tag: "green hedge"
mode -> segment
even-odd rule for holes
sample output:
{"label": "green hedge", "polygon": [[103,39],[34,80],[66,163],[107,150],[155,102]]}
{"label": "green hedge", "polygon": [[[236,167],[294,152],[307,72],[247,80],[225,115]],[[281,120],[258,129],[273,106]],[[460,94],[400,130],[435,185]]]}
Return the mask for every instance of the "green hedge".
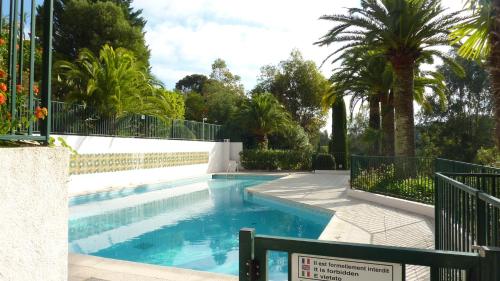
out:
{"label": "green hedge", "polygon": [[311,170],[312,166],[312,153],[308,151],[284,150],[263,150],[254,149],[250,150],[243,150],[240,154],[241,165],[248,170],[266,170],[270,171],[283,170]]}
{"label": "green hedge", "polygon": [[335,168],[335,161],[332,155],[320,153],[315,156],[315,159],[313,165],[313,169],[316,170],[334,170]]}

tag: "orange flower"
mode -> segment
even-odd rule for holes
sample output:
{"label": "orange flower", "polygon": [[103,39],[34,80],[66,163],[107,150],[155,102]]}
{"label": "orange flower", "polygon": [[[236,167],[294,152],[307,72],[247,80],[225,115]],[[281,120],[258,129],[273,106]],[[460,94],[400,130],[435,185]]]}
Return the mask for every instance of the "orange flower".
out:
{"label": "orange flower", "polygon": [[7,77],[7,73],[3,70],[0,69],[0,78],[3,79]]}
{"label": "orange flower", "polygon": [[39,92],[39,87],[35,85],[34,84],[33,90],[35,95],[38,96]]}
{"label": "orange flower", "polygon": [[23,89],[23,86],[19,84],[17,85],[16,86],[16,92],[18,93],[22,93]]}
{"label": "orange flower", "polygon": [[4,83],[0,83],[0,91],[5,92],[7,92],[8,89],[6,84]]}
{"label": "orange flower", "polygon": [[47,108],[44,107],[42,108],[38,106],[37,106],[35,110],[35,115],[36,119],[46,119],[44,118],[48,115],[48,111]]}
{"label": "orange flower", "polygon": [[5,95],[1,93],[0,94],[0,105],[1,105],[5,104],[7,99]]}
{"label": "orange flower", "polygon": [[0,38],[0,46],[5,44],[7,42],[2,38]]}

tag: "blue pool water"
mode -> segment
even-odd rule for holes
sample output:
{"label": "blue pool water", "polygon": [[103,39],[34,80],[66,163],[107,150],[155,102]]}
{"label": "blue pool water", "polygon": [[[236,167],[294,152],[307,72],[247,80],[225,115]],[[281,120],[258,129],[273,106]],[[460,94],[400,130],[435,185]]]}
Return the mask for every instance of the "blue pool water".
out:
{"label": "blue pool water", "polygon": [[[104,194],[72,198],[70,206],[69,239],[70,251],[110,258],[159,265],[171,266],[234,275],[238,275],[238,231],[244,227],[255,228],[258,234],[308,238],[317,239],[332,216],[327,213],[321,213],[249,194],[245,192],[245,188],[276,179],[275,177],[240,176],[231,178],[213,176],[215,178],[206,178],[161,185],[113,194]],[[269,261],[271,280],[286,280],[287,264],[287,255],[283,253],[271,253]]]}

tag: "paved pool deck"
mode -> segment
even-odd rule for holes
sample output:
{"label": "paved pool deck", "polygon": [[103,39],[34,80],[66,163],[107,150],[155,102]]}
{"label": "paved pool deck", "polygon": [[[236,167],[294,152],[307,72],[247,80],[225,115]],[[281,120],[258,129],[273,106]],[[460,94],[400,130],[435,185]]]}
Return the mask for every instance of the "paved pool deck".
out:
{"label": "paved pool deck", "polygon": [[[434,219],[365,201],[349,198],[346,191],[349,185],[349,174],[340,172],[315,174],[311,173],[301,173],[283,174],[283,178],[254,187],[248,189],[249,192],[306,205],[310,208],[328,209],[335,214],[321,235],[319,239],[324,240],[421,248],[433,248]],[[195,281],[200,280],[215,281],[238,280],[237,277],[183,269],[157,266],[113,260],[82,255],[69,254],[69,281],[113,281],[117,280],[124,281],[134,280],[149,281]],[[429,269],[415,266],[406,266],[407,280],[420,281],[429,280]]]}

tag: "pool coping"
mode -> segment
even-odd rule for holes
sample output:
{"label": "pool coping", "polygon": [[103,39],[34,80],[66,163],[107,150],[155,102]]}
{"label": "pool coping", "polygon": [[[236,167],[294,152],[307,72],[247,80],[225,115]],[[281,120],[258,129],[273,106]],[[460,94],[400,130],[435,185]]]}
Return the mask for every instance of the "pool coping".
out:
{"label": "pool coping", "polygon": [[[119,280],[126,281],[138,280],[145,281],[176,281],[180,280],[187,281],[203,280],[212,281],[238,281],[237,276],[187,269],[175,267],[154,265],[92,256],[79,254],[70,253],[68,256],[68,267],[69,265],[68,278],[69,281],[82,281],[92,277],[107,280],[111,277],[119,277]],[[76,270],[71,270],[73,268]]]}

